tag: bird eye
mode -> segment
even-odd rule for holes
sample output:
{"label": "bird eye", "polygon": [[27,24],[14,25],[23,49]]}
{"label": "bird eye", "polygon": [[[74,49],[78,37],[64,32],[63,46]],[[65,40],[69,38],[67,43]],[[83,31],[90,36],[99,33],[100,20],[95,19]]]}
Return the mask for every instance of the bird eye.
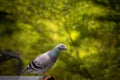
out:
{"label": "bird eye", "polygon": [[64,45],[61,45],[61,47],[64,47]]}

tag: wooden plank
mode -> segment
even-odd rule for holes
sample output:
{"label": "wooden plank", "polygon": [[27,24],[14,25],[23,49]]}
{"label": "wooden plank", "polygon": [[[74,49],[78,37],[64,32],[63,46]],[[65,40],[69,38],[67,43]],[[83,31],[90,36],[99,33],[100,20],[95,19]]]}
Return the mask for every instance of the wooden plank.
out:
{"label": "wooden plank", "polygon": [[0,76],[0,80],[39,80],[39,77],[37,76]]}

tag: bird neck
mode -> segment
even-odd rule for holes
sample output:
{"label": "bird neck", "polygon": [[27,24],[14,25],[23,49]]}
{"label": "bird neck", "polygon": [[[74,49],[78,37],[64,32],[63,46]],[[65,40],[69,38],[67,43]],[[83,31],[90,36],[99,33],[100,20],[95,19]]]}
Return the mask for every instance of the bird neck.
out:
{"label": "bird neck", "polygon": [[51,56],[54,57],[58,57],[59,53],[60,55],[61,50],[57,48],[54,48],[52,51]]}

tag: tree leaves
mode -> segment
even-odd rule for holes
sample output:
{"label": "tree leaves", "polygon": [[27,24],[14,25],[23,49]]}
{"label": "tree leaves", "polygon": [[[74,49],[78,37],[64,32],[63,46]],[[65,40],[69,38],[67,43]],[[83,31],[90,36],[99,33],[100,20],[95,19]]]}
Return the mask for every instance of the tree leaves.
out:
{"label": "tree leaves", "polygon": [[[120,1],[118,0],[113,1],[109,0],[106,1],[102,0],[97,1],[93,0],[88,1],[86,0],[63,0],[59,1],[55,0],[38,0],[34,1],[30,0],[29,1],[25,0],[13,1],[9,2],[8,0],[1,0],[0,3],[0,48],[3,50],[10,49],[14,51],[18,51],[22,52],[21,56],[22,56],[25,66],[33,59],[38,55],[50,49],[59,43],[64,43],[66,44],[68,48],[67,52],[63,52],[63,54],[61,54],[56,66],[49,72],[54,75],[56,79],[61,80],[61,79],[68,80],[68,79],[75,80],[79,79],[77,80],[83,79],[87,80],[87,77],[82,75],[86,75],[85,73],[89,72],[89,76],[90,75],[96,80],[112,80],[114,77],[114,80],[120,79],[118,74],[120,69],[118,68],[119,64],[120,39],[119,18],[120,13],[119,10],[120,8],[119,3]],[[5,74],[1,66],[1,75]],[[10,70],[6,73],[14,74]],[[60,74],[62,70],[64,75],[60,75]]]}

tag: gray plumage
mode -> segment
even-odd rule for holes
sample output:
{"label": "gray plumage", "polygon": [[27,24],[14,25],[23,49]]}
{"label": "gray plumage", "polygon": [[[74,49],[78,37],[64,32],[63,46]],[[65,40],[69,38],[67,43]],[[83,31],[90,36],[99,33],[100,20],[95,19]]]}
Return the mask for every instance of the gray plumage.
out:
{"label": "gray plumage", "polygon": [[23,74],[24,73],[35,73],[39,75],[42,74],[48,70],[53,66],[57,59],[59,55],[62,50],[66,50],[67,49],[65,45],[63,44],[58,44],[56,47],[51,50],[44,53],[40,55],[34,60],[30,63],[29,64],[23,71],[18,74],[19,75]]}

